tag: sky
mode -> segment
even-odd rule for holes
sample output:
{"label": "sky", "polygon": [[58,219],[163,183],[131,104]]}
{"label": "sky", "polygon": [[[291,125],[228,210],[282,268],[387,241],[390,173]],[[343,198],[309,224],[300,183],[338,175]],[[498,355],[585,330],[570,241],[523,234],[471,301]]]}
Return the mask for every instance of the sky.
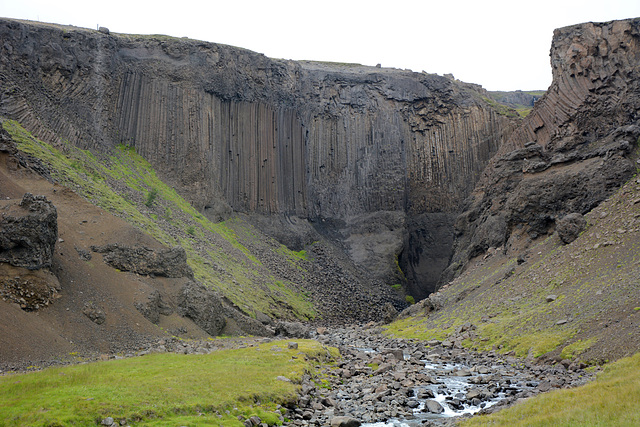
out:
{"label": "sky", "polygon": [[443,75],[449,73],[462,81],[479,84],[489,90],[546,90],[552,81],[549,52],[554,29],[574,24],[640,17],[640,0],[527,0],[523,1],[483,0],[385,0],[325,0],[321,1],[295,0],[195,0],[163,1],[112,0],[97,2],[82,0],[0,0],[0,16],[92,28],[103,26],[116,33],[157,34],[185,37],[246,48],[274,58],[341,62],[397,68]]}

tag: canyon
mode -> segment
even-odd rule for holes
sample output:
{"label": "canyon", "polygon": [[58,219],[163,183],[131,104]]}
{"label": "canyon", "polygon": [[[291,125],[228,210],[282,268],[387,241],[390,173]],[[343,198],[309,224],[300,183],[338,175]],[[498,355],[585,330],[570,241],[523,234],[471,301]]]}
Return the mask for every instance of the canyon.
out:
{"label": "canyon", "polygon": [[[483,169],[516,126],[515,119],[501,115],[486,102],[487,94],[482,88],[446,77],[408,71],[355,65],[276,60],[239,48],[186,39],[108,34],[76,28],[12,21],[2,21],[2,115],[14,119],[39,138],[52,142],[67,141],[83,149],[105,152],[122,143],[132,147],[201,212],[214,221],[226,220],[233,211],[284,218],[273,231],[262,222],[266,232],[286,242],[297,241],[297,251],[309,240],[281,236],[283,226],[299,219],[339,243],[354,261],[388,284],[401,284],[418,300],[436,289],[441,271],[448,265],[453,246],[452,225],[466,197],[470,194]],[[289,226],[285,234],[296,235],[296,229]]]}
{"label": "canyon", "polygon": [[[170,232],[163,244],[189,242],[186,256],[197,277],[228,300],[234,310],[253,316],[313,319],[311,311],[291,302],[289,290],[310,296],[312,306],[324,321],[381,320],[415,300],[421,301],[464,273],[479,256],[501,255],[524,262],[532,245],[552,235],[565,215],[585,215],[616,192],[636,171],[639,124],[638,71],[640,25],[638,19],[582,24],[556,30],[551,48],[553,83],[544,96],[515,93],[510,102],[536,103],[524,119],[508,106],[497,104],[481,86],[423,72],[348,64],[273,59],[245,49],[184,38],[119,34],[59,25],[4,19],[0,21],[0,114],[16,142],[39,140],[75,160],[70,163],[91,186],[103,181],[141,211],[134,214],[111,209],[116,216],[142,218],[148,233],[154,221]],[[104,171],[96,164],[126,157],[148,161],[148,172],[169,186],[160,203],[153,203],[151,183],[137,184]],[[25,168],[57,185],[55,167],[6,148],[6,198],[19,200],[29,180],[10,182]],[[233,224],[232,240],[197,233],[194,224],[178,231],[171,216],[170,190],[188,201],[199,224]],[[157,320],[166,298],[173,311],[180,311],[175,290],[140,304]],[[135,254],[160,245],[145,238],[137,237],[127,244]],[[300,256],[283,261],[268,236]],[[78,254],[92,254],[86,238],[77,237]],[[68,205],[55,187],[43,193]],[[110,247],[117,243],[93,233],[91,237]],[[72,181],[85,200],[96,196]],[[220,255],[210,255],[213,247],[220,248]],[[238,258],[223,262],[232,251]],[[237,322],[250,322],[234,313]],[[80,168],[97,160],[93,168]]]}
{"label": "canyon", "polygon": [[[640,18],[600,23],[585,23],[555,30],[550,52],[553,82],[546,92],[493,93],[452,77],[365,65],[274,59],[242,48],[182,38],[123,34],[0,18],[0,374],[110,359],[144,360],[172,356],[149,353],[179,353],[192,357],[235,348],[257,353],[262,361],[277,353],[292,354],[286,364],[308,362],[294,399],[279,396],[277,417],[294,425],[395,425],[450,424],[446,417],[468,412],[487,414],[553,388],[580,386],[599,365],[638,353],[640,340],[640,258]],[[168,411],[164,416],[231,416],[229,409],[198,404]],[[156,418],[157,413],[139,414],[135,401],[130,413],[91,414],[99,424]],[[257,396],[239,396],[243,408],[236,421],[257,425],[252,413],[261,406]],[[522,117],[515,109],[532,104]]]}

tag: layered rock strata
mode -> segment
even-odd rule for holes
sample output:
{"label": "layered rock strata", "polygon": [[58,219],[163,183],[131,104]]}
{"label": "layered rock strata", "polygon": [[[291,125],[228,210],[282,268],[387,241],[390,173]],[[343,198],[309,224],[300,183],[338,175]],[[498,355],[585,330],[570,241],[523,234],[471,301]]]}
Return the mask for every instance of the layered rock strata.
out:
{"label": "layered rock strata", "polygon": [[588,23],[555,30],[551,52],[553,82],[546,95],[536,103],[534,109],[500,149],[485,170],[462,215],[455,222],[457,240],[452,264],[444,276],[444,281],[459,272],[471,258],[492,248],[502,248],[509,254],[522,254],[530,241],[554,231],[557,220],[571,213],[584,214],[608,197],[635,173],[640,132],[640,19],[602,23]]}

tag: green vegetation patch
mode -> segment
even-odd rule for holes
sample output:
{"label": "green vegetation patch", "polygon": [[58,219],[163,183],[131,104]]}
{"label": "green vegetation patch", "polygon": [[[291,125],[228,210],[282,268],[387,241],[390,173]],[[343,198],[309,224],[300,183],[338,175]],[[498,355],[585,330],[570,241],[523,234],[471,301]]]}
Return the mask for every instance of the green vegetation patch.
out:
{"label": "green vegetation patch", "polygon": [[629,426],[640,426],[640,408],[636,402],[640,402],[640,353],[632,357],[623,359],[607,366],[595,381],[579,388],[559,390],[536,396],[512,407],[487,416],[477,416],[463,423],[465,427],[490,425],[495,426]]}
{"label": "green vegetation patch", "polygon": [[[0,377],[0,425],[58,426],[79,425],[94,425],[107,416],[118,420],[125,419],[129,424],[155,426],[163,425],[206,425],[243,426],[236,416],[250,417],[256,414],[271,425],[283,425],[276,413],[276,405],[296,400],[296,390],[304,373],[317,374],[316,366],[330,362],[338,357],[338,352],[311,340],[298,340],[299,350],[290,350],[284,340],[241,349],[219,351],[203,355],[156,354],[140,357],[49,369],[38,372]],[[279,375],[292,381],[283,381]]]}
{"label": "green vegetation patch", "polygon": [[594,337],[587,340],[579,340],[575,342],[564,347],[561,353],[561,357],[564,359],[573,359],[574,357],[583,353],[594,344],[598,340]]}

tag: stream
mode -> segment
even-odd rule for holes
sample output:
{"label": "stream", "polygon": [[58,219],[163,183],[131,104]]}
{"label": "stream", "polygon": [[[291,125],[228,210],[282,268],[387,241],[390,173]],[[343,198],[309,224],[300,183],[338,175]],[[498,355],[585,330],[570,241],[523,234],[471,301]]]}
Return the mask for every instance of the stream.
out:
{"label": "stream", "polygon": [[294,426],[327,426],[335,416],[355,420],[367,427],[408,427],[430,425],[445,425],[456,419],[480,413],[490,413],[532,396],[555,388],[572,387],[586,383],[590,376],[579,367],[560,364],[546,365],[493,352],[473,353],[453,343],[434,341],[424,342],[386,337],[379,328],[348,327],[336,329],[313,337],[324,344],[339,348],[342,358],[337,367],[326,371],[331,387],[319,388],[311,381],[303,385],[303,393],[296,409],[288,415]]}

